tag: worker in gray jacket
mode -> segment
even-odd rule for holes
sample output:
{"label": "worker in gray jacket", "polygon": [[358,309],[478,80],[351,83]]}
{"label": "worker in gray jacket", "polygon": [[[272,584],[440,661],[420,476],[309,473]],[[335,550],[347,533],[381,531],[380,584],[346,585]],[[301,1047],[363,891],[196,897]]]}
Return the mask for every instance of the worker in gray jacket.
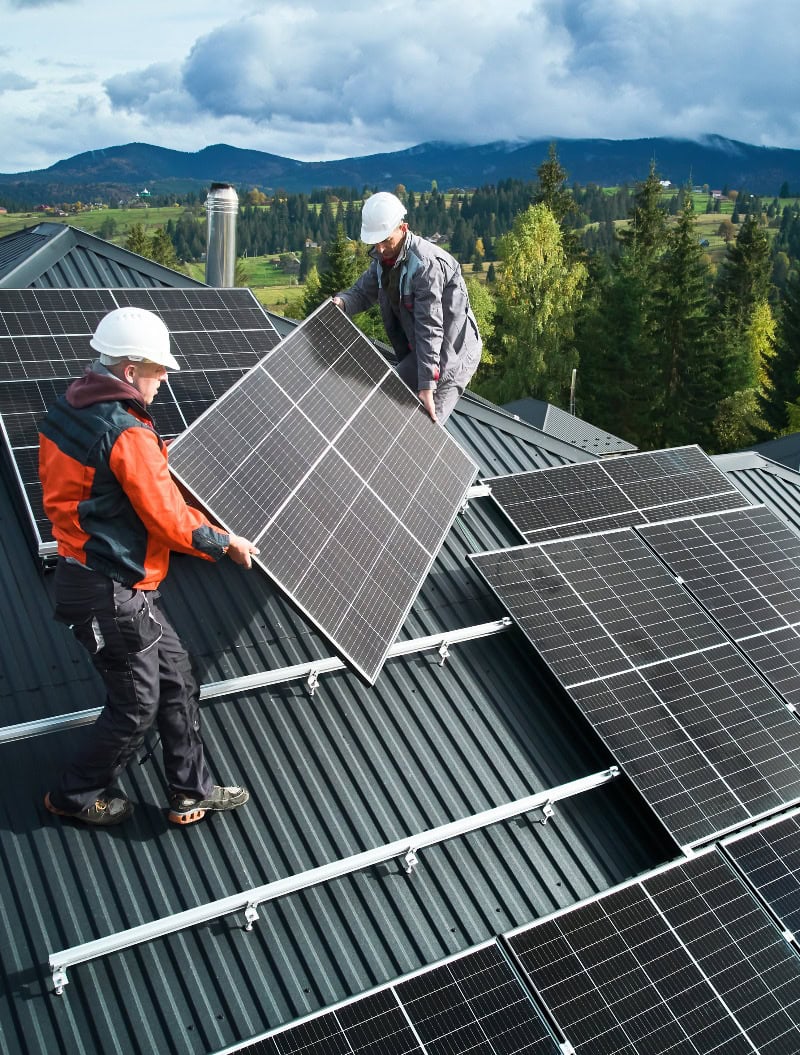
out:
{"label": "worker in gray jacket", "polygon": [[332,300],[350,317],[379,302],[386,332],[398,358],[397,371],[403,380],[418,396],[432,419],[443,424],[480,363],[482,344],[459,264],[452,256],[431,242],[413,234],[404,220],[406,208],[394,194],[379,192],[367,199],[362,210],[361,240],[373,246],[370,266],[349,290],[338,293]]}

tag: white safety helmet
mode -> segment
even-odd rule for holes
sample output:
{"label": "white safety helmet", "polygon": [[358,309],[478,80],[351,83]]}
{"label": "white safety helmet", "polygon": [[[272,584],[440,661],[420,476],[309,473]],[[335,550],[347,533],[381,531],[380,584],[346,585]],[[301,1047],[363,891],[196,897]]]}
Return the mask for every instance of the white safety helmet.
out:
{"label": "white safety helmet", "polygon": [[169,331],[163,321],[153,312],[133,306],[127,306],[113,310],[101,319],[89,343],[100,355],[100,362],[107,366],[112,365],[123,359],[134,361],[149,361],[173,371],[180,370],[179,365],[171,352]]}
{"label": "white safety helmet", "polygon": [[406,214],[406,208],[398,197],[388,192],[379,192],[370,196],[366,201],[362,209],[361,241],[371,245],[381,242],[399,226]]}

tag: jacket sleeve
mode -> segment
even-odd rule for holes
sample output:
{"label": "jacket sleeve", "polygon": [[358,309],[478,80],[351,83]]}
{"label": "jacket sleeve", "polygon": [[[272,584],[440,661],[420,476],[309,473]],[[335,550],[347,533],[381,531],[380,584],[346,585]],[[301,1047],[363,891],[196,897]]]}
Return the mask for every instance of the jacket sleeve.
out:
{"label": "jacket sleeve", "polygon": [[414,330],[419,390],[435,389],[438,378],[442,344],[444,333],[443,298],[446,279],[441,261],[435,257],[425,261],[416,271],[413,277]]}
{"label": "jacket sleeve", "polygon": [[378,301],[378,295],[379,285],[378,280],[377,263],[373,260],[351,288],[335,295],[343,301],[346,314],[350,317],[367,310]]}
{"label": "jacket sleeve", "polygon": [[124,430],[113,445],[109,461],[111,469],[150,536],[172,550],[217,561],[225,554],[229,541],[229,534],[216,527],[198,510],[187,504],[168,470],[166,450],[160,443],[156,435],[148,429],[133,427]]}

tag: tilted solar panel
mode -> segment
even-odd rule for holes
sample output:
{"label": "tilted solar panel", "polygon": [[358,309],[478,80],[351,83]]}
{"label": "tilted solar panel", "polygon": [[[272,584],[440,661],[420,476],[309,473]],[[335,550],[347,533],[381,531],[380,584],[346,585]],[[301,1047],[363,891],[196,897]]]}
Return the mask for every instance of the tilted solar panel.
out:
{"label": "tilted solar panel", "polygon": [[174,474],[224,526],[259,543],[258,563],[365,680],[373,683],[476,474],[477,467],[442,427],[430,421],[417,400],[364,335],[329,301],[285,339],[172,444],[169,461]]}
{"label": "tilted solar panel", "polygon": [[38,552],[45,553],[54,547],[49,523],[43,511],[37,466],[38,424],[48,408],[96,356],[88,341],[101,318],[116,307],[132,305],[156,312],[170,329],[172,350],[182,370],[169,376],[151,409],[159,433],[167,439],[177,435],[280,341],[277,332],[249,289],[209,289],[199,287],[174,289],[53,289],[0,290],[0,420],[14,471],[22,487]]}
{"label": "tilted solar panel", "polygon": [[800,1052],[800,961],[750,891],[716,851],[673,866],[510,936],[509,945],[537,993],[579,1055],[612,1052],[622,1055],[743,1055]]}
{"label": "tilted solar panel", "polygon": [[571,466],[562,466],[486,479],[494,499],[528,542],[535,542],[645,523],[666,518],[747,505],[742,495],[697,446],[620,456]]}

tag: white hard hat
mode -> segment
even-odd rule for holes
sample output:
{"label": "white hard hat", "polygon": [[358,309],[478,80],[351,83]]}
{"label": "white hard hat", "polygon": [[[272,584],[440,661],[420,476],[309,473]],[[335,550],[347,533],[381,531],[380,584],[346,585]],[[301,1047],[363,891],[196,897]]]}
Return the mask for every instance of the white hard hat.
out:
{"label": "white hard hat", "polygon": [[169,331],[163,321],[153,312],[133,306],[127,306],[113,310],[101,319],[89,343],[100,355],[100,361],[108,366],[122,359],[137,361],[146,360],[176,372],[180,367],[171,352]]}
{"label": "white hard hat", "polygon": [[378,192],[369,197],[362,208],[362,217],[361,240],[366,243],[373,245],[384,240],[402,221],[406,214],[406,208],[398,197],[388,192]]}

